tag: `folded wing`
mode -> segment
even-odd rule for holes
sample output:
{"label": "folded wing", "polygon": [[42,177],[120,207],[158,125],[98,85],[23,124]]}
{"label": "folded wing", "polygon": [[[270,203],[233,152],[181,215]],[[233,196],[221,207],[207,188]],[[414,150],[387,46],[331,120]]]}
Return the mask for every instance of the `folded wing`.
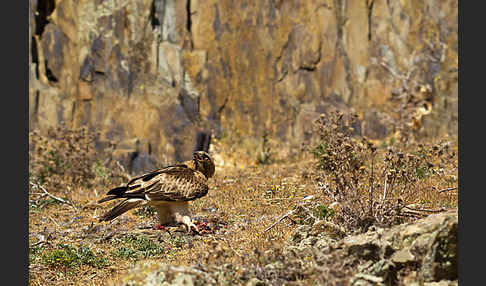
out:
{"label": "folded wing", "polygon": [[143,198],[152,201],[190,201],[205,196],[208,191],[207,178],[201,173],[189,168],[184,164],[179,164],[152,171],[143,175],[130,180],[126,186],[112,189],[107,195],[129,198]]}

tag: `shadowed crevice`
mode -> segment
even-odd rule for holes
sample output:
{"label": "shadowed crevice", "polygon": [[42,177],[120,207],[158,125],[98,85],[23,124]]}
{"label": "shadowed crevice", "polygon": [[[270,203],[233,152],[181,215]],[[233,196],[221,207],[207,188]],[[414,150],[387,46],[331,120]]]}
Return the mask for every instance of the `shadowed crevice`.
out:
{"label": "shadowed crevice", "polygon": [[191,0],[187,0],[186,4],[187,20],[186,24],[186,28],[189,33],[192,33],[192,27],[191,10]]}
{"label": "shadowed crevice", "polygon": [[155,29],[156,27],[161,25],[161,24],[157,16],[156,4],[156,0],[153,0],[151,4],[150,11],[150,16],[149,16],[152,29]]}
{"label": "shadowed crevice", "polygon": [[203,151],[208,152],[209,150],[210,143],[211,139],[211,134],[210,132],[202,131],[198,131],[196,135],[196,143],[193,152],[199,151]]}
{"label": "shadowed crevice", "polygon": [[57,77],[55,77],[48,65],[48,60],[45,60],[45,70],[46,76],[50,83],[51,82],[58,82],[58,81]]}
{"label": "shadowed crevice", "polygon": [[47,19],[52,13],[55,9],[55,0],[38,0],[37,3],[35,15],[35,34],[41,36],[45,29],[45,26],[51,22]]}
{"label": "shadowed crevice", "polygon": [[39,77],[39,68],[38,49],[37,42],[35,38],[36,37],[32,37],[31,46],[31,53],[32,63],[36,64],[35,65],[35,75],[38,80]]}
{"label": "shadowed crevice", "polygon": [[374,3],[374,0],[366,0],[367,2],[366,1],[368,12],[368,40],[371,41],[372,39],[372,35],[371,31],[372,25],[372,15]]}

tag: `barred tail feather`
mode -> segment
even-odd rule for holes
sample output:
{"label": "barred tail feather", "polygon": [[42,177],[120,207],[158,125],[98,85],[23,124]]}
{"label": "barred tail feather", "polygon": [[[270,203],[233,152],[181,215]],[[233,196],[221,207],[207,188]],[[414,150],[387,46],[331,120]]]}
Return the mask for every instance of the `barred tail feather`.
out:
{"label": "barred tail feather", "polygon": [[109,195],[115,195],[120,196],[124,194],[128,189],[128,187],[126,186],[120,186],[122,187],[117,187],[113,189],[112,189],[106,194]]}
{"label": "barred tail feather", "polygon": [[119,198],[121,198],[115,195],[110,195],[108,196],[107,196],[98,201],[98,203],[101,203],[115,199]]}
{"label": "barred tail feather", "polygon": [[120,187],[119,187],[112,189],[108,192],[107,191],[106,197],[105,197],[98,201],[98,203],[102,203],[108,201],[119,198],[123,198],[125,193],[127,189],[128,191],[128,187],[124,186]]}
{"label": "barred tail feather", "polygon": [[133,199],[127,199],[121,202],[108,212],[99,218],[99,221],[110,221],[122,214],[132,209],[143,206],[146,202],[145,200],[141,199],[131,198]]}

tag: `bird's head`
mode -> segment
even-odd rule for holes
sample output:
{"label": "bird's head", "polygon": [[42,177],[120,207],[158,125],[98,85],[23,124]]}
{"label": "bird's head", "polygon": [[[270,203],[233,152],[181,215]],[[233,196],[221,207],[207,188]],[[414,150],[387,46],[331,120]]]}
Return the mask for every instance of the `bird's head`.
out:
{"label": "bird's head", "polygon": [[197,151],[193,153],[193,159],[197,170],[201,172],[208,178],[212,177],[214,175],[215,171],[215,167],[214,163],[212,159],[208,153],[203,151]]}

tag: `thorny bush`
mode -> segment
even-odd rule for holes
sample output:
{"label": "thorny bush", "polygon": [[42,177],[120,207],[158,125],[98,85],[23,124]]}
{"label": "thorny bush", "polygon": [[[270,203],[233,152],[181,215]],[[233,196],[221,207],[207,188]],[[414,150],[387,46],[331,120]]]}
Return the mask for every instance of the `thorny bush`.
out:
{"label": "thorny bush", "polygon": [[104,184],[116,178],[123,177],[122,171],[119,166],[112,158],[113,145],[106,148],[96,148],[96,143],[99,138],[99,133],[91,132],[85,127],[74,129],[70,129],[63,125],[54,128],[50,128],[45,135],[36,130],[29,132],[29,182],[42,185],[49,189],[64,189],[67,185],[72,187],[74,186],[91,187],[98,184]]}
{"label": "thorny bush", "polygon": [[425,144],[409,143],[408,153],[393,146],[379,149],[366,137],[355,134],[353,126],[355,126],[359,117],[355,114],[344,114],[339,111],[334,111],[327,115],[322,115],[315,122],[316,131],[319,136],[318,144],[312,150],[314,156],[318,159],[316,181],[317,189],[333,201],[339,204],[340,210],[332,217],[349,231],[366,231],[370,225],[390,226],[402,222],[404,217],[402,211],[408,202],[413,204],[418,187],[418,183],[429,176],[436,175],[440,176],[444,171],[445,165],[457,169],[454,162],[457,162],[456,154],[450,147],[450,142],[435,144]]}

